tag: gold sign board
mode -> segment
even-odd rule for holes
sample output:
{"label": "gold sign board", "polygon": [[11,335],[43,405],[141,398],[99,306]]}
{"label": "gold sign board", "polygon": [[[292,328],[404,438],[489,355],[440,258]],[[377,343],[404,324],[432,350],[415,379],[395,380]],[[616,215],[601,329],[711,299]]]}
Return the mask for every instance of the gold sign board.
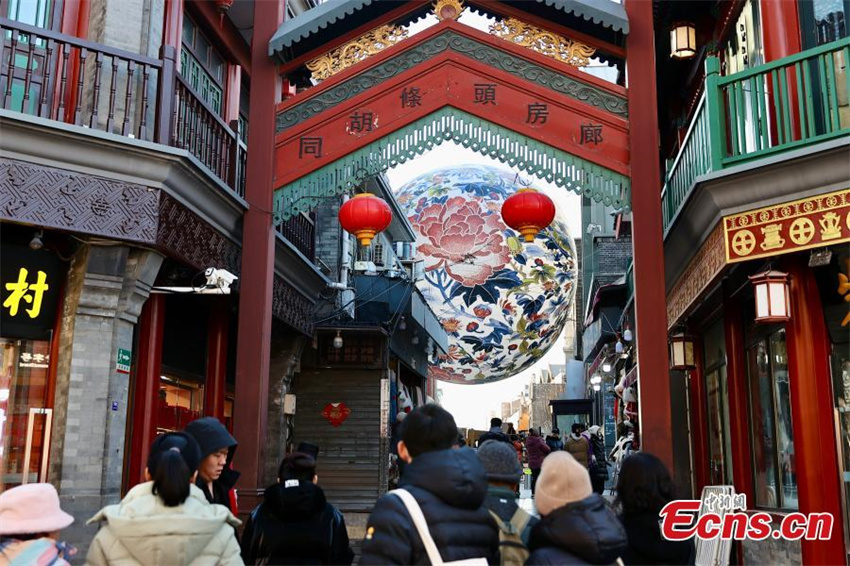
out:
{"label": "gold sign board", "polygon": [[726,263],[732,263],[762,258],[850,241],[850,188],[840,191],[811,197],[729,216],[723,218],[725,241]]}

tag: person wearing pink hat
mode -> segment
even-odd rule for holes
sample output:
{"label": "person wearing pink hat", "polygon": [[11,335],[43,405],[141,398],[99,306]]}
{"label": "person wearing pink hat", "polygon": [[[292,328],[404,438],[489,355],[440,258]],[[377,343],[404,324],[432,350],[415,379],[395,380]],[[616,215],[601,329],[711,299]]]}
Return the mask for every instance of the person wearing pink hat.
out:
{"label": "person wearing pink hat", "polygon": [[50,484],[42,483],[34,483],[12,488],[0,494],[0,564],[12,566],[28,566],[34,564],[48,564],[56,566],[66,566],[70,564],[65,560],[76,553],[75,549],[57,540],[60,531],[73,524],[74,518],[62,510],[56,489]]}

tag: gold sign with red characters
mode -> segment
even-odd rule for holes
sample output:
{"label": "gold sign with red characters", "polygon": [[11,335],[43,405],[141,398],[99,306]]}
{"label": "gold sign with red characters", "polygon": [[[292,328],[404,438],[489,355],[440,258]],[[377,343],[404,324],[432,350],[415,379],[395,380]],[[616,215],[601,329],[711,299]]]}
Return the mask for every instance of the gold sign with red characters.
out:
{"label": "gold sign with red characters", "polygon": [[730,216],[724,217],[725,246],[727,263],[733,263],[846,242],[850,242],[850,188],[840,191],[767,207]]}

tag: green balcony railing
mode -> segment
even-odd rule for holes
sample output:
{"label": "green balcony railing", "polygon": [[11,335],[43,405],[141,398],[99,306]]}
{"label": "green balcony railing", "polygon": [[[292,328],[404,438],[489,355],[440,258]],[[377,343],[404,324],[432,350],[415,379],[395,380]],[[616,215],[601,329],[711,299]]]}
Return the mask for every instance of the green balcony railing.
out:
{"label": "green balcony railing", "polygon": [[846,38],[748,70],[723,77],[719,75],[719,60],[714,57],[707,58],[705,90],[679,153],[668,168],[662,193],[664,229],[665,235],[693,189],[695,181],[702,175],[778,153],[850,134],[850,104],[848,100],[850,81],[847,65],[850,60],[850,38]]}

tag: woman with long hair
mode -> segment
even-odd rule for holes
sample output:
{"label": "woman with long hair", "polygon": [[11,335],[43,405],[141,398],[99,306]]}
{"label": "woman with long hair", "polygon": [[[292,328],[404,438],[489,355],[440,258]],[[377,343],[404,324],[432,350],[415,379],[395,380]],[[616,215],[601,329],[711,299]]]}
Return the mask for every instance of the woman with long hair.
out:
{"label": "woman with long hair", "polygon": [[662,536],[660,526],[660,512],[665,505],[676,498],[675,487],[669,472],[661,460],[652,454],[639,452],[625,458],[620,469],[617,487],[617,500],[622,513],[620,517],[628,537],[628,550],[622,557],[624,563],[646,565],[656,564],[675,565],[687,565],[694,564],[695,556],[695,546],[693,540],[681,541],[669,541]]}
{"label": "woman with long hair", "polygon": [[103,521],[103,526],[94,538],[85,563],[95,565],[119,564],[123,565],[162,564],[193,566],[204,564],[243,565],[234,528],[241,523],[224,506],[208,504],[204,494],[195,484],[201,453],[198,443],[190,435],[181,432],[161,435],[153,442],[145,471],[147,482],[138,485],[129,491],[120,504],[107,506],[91,519],[89,523]]}

